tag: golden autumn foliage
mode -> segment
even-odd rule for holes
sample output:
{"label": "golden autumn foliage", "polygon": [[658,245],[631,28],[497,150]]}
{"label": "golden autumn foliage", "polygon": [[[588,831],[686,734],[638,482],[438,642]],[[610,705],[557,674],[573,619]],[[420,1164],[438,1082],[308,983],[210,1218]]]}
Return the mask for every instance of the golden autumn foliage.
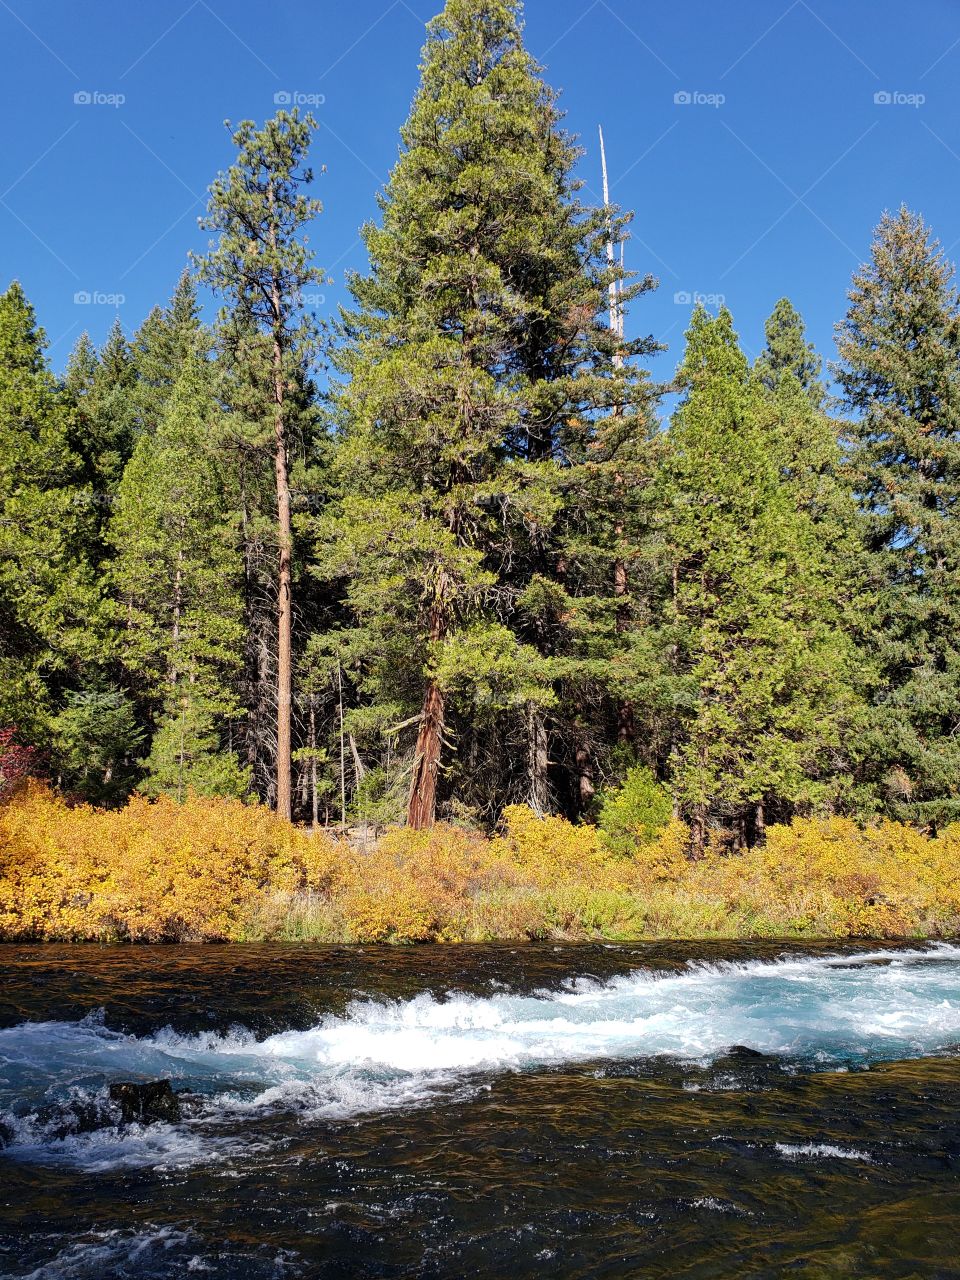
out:
{"label": "golden autumn foliage", "polygon": [[0,808],[0,936],[14,937],[158,940],[173,938],[212,940],[243,937],[245,924],[263,894],[291,895],[306,885],[325,886],[334,861],[332,846],[277,819],[270,811],[231,800],[193,796],[182,806],[165,797],[153,802],[136,797],[121,811],[101,811],[85,805],[71,807],[43,787],[33,784]]}
{"label": "golden autumn foliage", "polygon": [[185,803],[136,799],[118,812],[69,805],[44,787],[33,784],[0,808],[0,937],[147,941],[312,938],[320,941],[395,942],[544,938],[933,936],[955,934],[960,926],[960,826],[933,838],[890,821],[863,829],[847,819],[802,820],[770,830],[764,845],[743,854],[714,849],[695,863],[686,858],[688,832],[676,821],[626,855],[593,826],[574,826],[560,818],[539,819],[527,808],[511,807],[496,838],[441,824],[429,831],[390,830],[368,848],[292,827],[261,806],[192,795]]}

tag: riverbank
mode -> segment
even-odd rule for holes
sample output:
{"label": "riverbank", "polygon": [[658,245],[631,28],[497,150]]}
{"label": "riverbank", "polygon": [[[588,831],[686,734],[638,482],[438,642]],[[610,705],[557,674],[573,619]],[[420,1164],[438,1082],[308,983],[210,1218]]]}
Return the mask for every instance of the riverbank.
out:
{"label": "riverbank", "polygon": [[136,799],[117,812],[71,805],[42,786],[32,785],[0,808],[0,938],[8,940],[111,941],[194,941],[439,942],[511,940],[844,938],[945,937],[960,934],[960,826],[932,838],[909,826],[887,822],[863,828],[844,818],[806,819],[770,829],[764,846],[732,855],[716,848],[695,863],[686,859],[687,831],[680,823],[670,823],[652,841],[611,848],[598,828],[536,817],[524,807],[506,810],[502,834],[493,838],[449,825],[422,832],[391,830],[366,847],[283,823],[265,808],[228,800],[193,797],[185,803]]}

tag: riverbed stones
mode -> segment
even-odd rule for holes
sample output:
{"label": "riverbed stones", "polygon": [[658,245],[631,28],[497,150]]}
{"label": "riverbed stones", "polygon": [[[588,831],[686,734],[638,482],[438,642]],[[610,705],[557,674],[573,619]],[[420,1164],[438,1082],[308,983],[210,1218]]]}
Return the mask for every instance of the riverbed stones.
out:
{"label": "riverbed stones", "polygon": [[182,1114],[180,1101],[169,1080],[142,1082],[116,1082],[110,1085],[109,1094],[111,1101],[119,1105],[122,1123],[177,1123]]}

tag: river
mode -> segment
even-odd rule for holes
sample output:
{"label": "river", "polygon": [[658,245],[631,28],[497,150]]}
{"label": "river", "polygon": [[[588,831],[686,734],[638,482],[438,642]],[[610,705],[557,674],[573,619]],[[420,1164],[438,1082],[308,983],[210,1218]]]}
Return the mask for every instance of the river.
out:
{"label": "river", "polygon": [[[228,1280],[267,1277],[618,1277],[960,1277],[960,947],[948,944],[638,944],[419,947],[0,947],[0,1276],[46,1280],[198,1276]],[[110,1083],[165,1080],[189,1098],[179,1122],[122,1123]]]}

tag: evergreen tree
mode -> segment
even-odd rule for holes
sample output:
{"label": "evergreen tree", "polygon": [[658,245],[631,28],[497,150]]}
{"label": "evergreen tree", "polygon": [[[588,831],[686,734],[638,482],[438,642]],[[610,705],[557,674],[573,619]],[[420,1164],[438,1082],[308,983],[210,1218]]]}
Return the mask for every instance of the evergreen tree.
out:
{"label": "evergreen tree", "polygon": [[281,816],[291,817],[293,562],[290,471],[290,393],[313,345],[314,327],[299,305],[303,288],[320,277],[307,247],[305,229],[321,207],[302,190],[312,181],[312,172],[304,165],[314,121],[295,112],[280,112],[259,131],[251,122],[242,122],[232,135],[239,153],[236,164],[213,182],[206,226],[220,237],[200,264],[202,278],[231,301],[233,311],[225,325],[226,341],[244,353],[252,380],[262,388],[256,415],[264,434],[262,457],[271,459],[275,485],[275,542],[276,546],[275,603],[277,618],[276,667],[276,809]]}
{"label": "evergreen tree", "polygon": [[763,387],[767,407],[759,420],[767,438],[767,448],[778,460],[781,478],[796,509],[808,517],[815,531],[825,592],[832,598],[832,620],[845,637],[850,659],[846,668],[843,717],[847,732],[823,750],[818,763],[808,765],[809,776],[820,780],[838,805],[859,811],[863,801],[862,787],[857,780],[861,769],[866,720],[864,703],[874,680],[873,668],[863,644],[871,600],[869,577],[862,527],[842,445],[842,423],[827,413],[828,391],[820,376],[821,360],[806,338],[802,319],[786,298],[780,300],[766,325],[767,344],[753,368]]}
{"label": "evergreen tree", "polygon": [[[321,570],[342,577],[355,625],[341,640],[355,662],[354,683],[390,741],[409,722],[416,724],[407,818],[415,828],[433,823],[441,768],[464,799],[473,795],[485,812],[514,793],[542,810],[550,805],[545,714],[556,703],[549,631],[558,607],[554,524],[563,501],[562,472],[589,449],[597,414],[646,399],[631,366],[614,363],[620,340],[602,322],[610,274],[605,264],[606,212],[580,208],[571,172],[578,152],[560,129],[556,104],[522,45],[517,6],[500,0],[452,0],[429,26],[419,91],[402,135],[403,149],[381,202],[382,225],[365,228],[371,273],[351,282],[358,307],[346,315],[338,364],[349,379],[335,398],[342,432],[337,459],[344,496],[319,533]],[[485,795],[476,782],[490,765],[493,781]],[[444,743],[460,746],[444,760]],[[511,776],[518,759],[523,777]]]}
{"label": "evergreen tree", "polygon": [[787,298],[780,298],[765,325],[765,347],[757,361],[756,369],[765,388],[773,393],[783,386],[785,378],[792,377],[816,408],[822,406],[826,397],[826,390],[821,380],[822,362],[813,345],[807,341],[802,318]]}
{"label": "evergreen tree", "polygon": [[850,653],[836,613],[835,584],[814,523],[784,471],[780,437],[772,430],[762,383],[750,373],[725,308],[713,319],[700,307],[692,319],[680,380],[685,396],[671,423],[661,492],[674,587],[670,615],[677,643],[675,698],[684,710],[674,754],[673,782],[680,809],[691,820],[695,850],[702,847],[710,819],[732,826],[741,841],[760,834],[769,814],[822,805],[830,797],[819,766],[825,753],[837,750],[852,700],[849,690]]}
{"label": "evergreen tree", "polygon": [[91,493],[83,481],[83,463],[71,446],[71,412],[45,362],[46,339],[19,284],[14,282],[0,298],[0,724],[18,724],[25,740],[46,749],[51,743],[51,721],[63,689],[71,687],[86,665],[97,660],[103,644],[102,603],[86,553],[90,542]]}
{"label": "evergreen tree", "polygon": [[[82,462],[82,478],[90,486],[92,517],[99,541],[125,465],[132,451],[135,433],[135,391],[137,379],[129,344],[116,317],[101,352],[97,353],[87,334],[82,334],[69,359],[63,383],[64,396],[72,409],[71,444]],[[94,560],[99,561],[104,553],[101,545],[90,549]]]}
{"label": "evergreen tree", "polygon": [[249,782],[232,749],[231,736],[239,709],[234,691],[242,648],[242,567],[233,512],[233,498],[219,458],[219,423],[206,362],[196,353],[184,365],[155,434],[141,434],[124,475],[109,535],[117,552],[113,571],[118,597],[127,615],[122,658],[138,691],[151,708],[155,723],[144,788],[149,793],[168,791],[180,797],[188,786],[202,792],[244,794]]}
{"label": "evergreen tree", "polygon": [[136,385],[133,399],[137,432],[156,430],[172,391],[186,363],[197,353],[207,355],[212,342],[201,321],[195,282],[189,271],[185,269],[179,279],[168,307],[154,307],[135,335],[132,346],[132,360],[136,375]]}
{"label": "evergreen tree", "polygon": [[871,736],[872,776],[892,814],[940,824],[960,816],[960,640],[960,538],[957,517],[960,488],[960,306],[952,269],[921,218],[902,207],[897,214],[885,214],[878,228],[870,261],[855,272],[847,315],[838,332],[839,366],[836,373],[847,406],[855,415],[849,426],[850,467],[865,521],[876,605],[870,621],[870,639],[879,673]]}
{"label": "evergreen tree", "polygon": [[[767,344],[755,363],[754,372],[763,389],[767,408],[764,416],[770,449],[777,455],[783,480],[791,487],[795,500],[817,526],[822,547],[837,565],[846,562],[848,584],[844,597],[853,609],[855,596],[862,596],[866,589],[862,537],[848,468],[844,464],[840,424],[826,412],[827,390],[819,375],[821,361],[813,346],[806,341],[803,320],[786,299],[781,299],[766,324]],[[853,631],[858,627],[852,613],[849,625]]]}
{"label": "evergreen tree", "polygon": [[82,796],[86,801],[107,806],[125,800],[139,777],[138,756],[144,737],[133,701],[125,691],[98,681],[95,670],[89,678],[90,687],[66,691],[62,705],[51,720],[56,784],[66,792]]}

